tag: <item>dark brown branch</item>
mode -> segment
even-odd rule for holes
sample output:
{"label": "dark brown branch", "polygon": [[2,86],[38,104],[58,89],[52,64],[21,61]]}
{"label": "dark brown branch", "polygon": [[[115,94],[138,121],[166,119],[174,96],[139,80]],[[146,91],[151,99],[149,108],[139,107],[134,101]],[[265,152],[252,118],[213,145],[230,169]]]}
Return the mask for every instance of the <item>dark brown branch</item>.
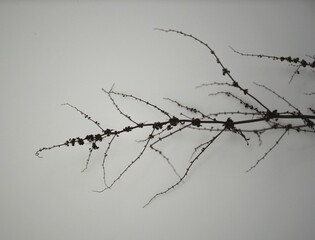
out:
{"label": "dark brown branch", "polygon": [[165,30],[167,29],[156,28],[155,30],[163,31],[164,32],[169,33],[167,32],[172,32],[191,38],[206,47],[215,58],[217,63],[218,64],[219,64],[222,70],[222,74],[225,75],[227,75],[232,82],[234,87],[236,87],[240,89],[244,94],[249,96],[253,99],[260,105],[268,111],[270,111],[268,107],[267,107],[259,100],[248,92],[248,89],[245,89],[240,86],[238,82],[234,79],[230,73],[230,72],[223,64],[217,55],[211,47],[206,43],[202,41],[194,36],[190,34],[187,34],[181,31],[171,29]]}
{"label": "dark brown branch", "polygon": [[261,158],[257,160],[255,164],[246,171],[247,172],[251,171],[253,169],[264,159],[265,159],[266,156],[276,147],[284,136],[289,130],[289,129],[288,127],[278,139],[275,143]]}
{"label": "dark brown branch", "polygon": [[119,95],[126,98],[131,98],[136,100],[140,102],[150,106],[155,109],[159,111],[163,114],[167,116],[169,118],[171,118],[170,114],[168,113],[164,110],[155,105],[150,103],[151,102],[145,101],[139,98],[129,94],[120,93],[118,92],[110,91],[111,94],[114,94]]}
{"label": "dark brown branch", "polygon": [[265,86],[266,85],[259,84],[255,82],[254,83],[254,84],[260,87],[264,87],[263,88],[277,96],[279,98],[286,102],[287,104],[298,112],[300,112],[300,110],[294,106],[287,100],[283,97],[281,96],[277,93],[271,89]]}
{"label": "dark brown branch", "polygon": [[105,161],[108,155],[108,152],[114,140],[117,135],[113,135],[113,136],[108,144],[108,147],[107,147],[105,152],[104,155],[102,163],[103,177],[103,179],[105,187],[110,188],[107,184],[106,179],[105,165]]}
{"label": "dark brown branch", "polygon": [[308,67],[315,68],[315,61],[311,62],[306,61],[308,60],[297,58],[299,57],[290,57],[292,56],[286,57],[280,57],[271,55],[259,54],[253,54],[243,53],[236,50],[230,46],[231,49],[236,53],[242,56],[256,57],[261,58],[265,58],[280,61],[285,61],[289,63],[293,63],[297,64],[298,63],[304,68],[308,66]]}
{"label": "dark brown branch", "polygon": [[[102,192],[106,190],[111,188],[126,172],[130,169],[133,164],[139,160],[145,151],[151,139],[152,138],[148,138],[148,139],[145,144],[142,150],[134,160],[130,162],[130,163],[118,176],[114,181],[113,179],[113,182],[102,190],[98,191],[94,191],[97,192]],[[151,133],[152,135],[154,131],[154,128]]]}
{"label": "dark brown branch", "polygon": [[191,168],[196,161],[211,144],[223,133],[225,129],[222,130],[222,131],[217,134],[217,135],[207,142],[206,146],[203,148],[201,150],[197,156],[192,160],[190,162],[185,172],[177,182],[165,190],[154,195],[143,207],[144,207],[148,206],[151,202],[159,196],[165,194],[170,191],[172,190],[182,182],[187,176]]}
{"label": "dark brown branch", "polygon": [[236,50],[230,46],[231,49],[236,53],[242,56],[253,57],[261,58],[265,58],[270,59],[276,61],[286,62],[290,63],[290,66],[292,66],[296,67],[295,71],[293,73],[290,78],[289,83],[291,83],[295,75],[300,74],[300,68],[305,68],[307,67],[310,68],[314,73],[315,63],[314,57],[307,55],[310,59],[311,57],[314,61],[310,61],[310,62],[305,59],[301,59],[298,57],[290,57],[292,56],[286,57],[280,57],[271,55],[259,54],[253,54],[243,53]]}
{"label": "dark brown branch", "polygon": [[87,119],[92,122],[99,128],[103,131],[105,130],[100,126],[100,123],[94,120],[89,116],[82,111],[76,107],[68,103],[65,103],[61,105],[68,106],[74,109],[84,116]]}
{"label": "dark brown branch", "polygon": [[[100,124],[78,108],[68,103],[62,104],[73,108],[94,124],[101,130],[99,133],[89,134],[84,137],[73,137],[60,144],[40,148],[35,154],[39,157],[41,152],[55,148],[88,145],[89,153],[82,173],[88,168],[92,152],[99,149],[103,141],[109,138],[102,162],[104,188],[98,192],[102,192],[113,187],[135,164],[144,154],[147,149],[151,150],[155,152],[164,159],[178,177],[178,181],[161,192],[154,195],[144,206],[145,207],[158,197],[163,195],[169,192],[184,182],[194,164],[217,138],[224,132],[230,132],[240,135],[249,146],[251,136],[257,137],[260,147],[263,143],[262,135],[267,132],[283,131],[283,133],[255,164],[246,171],[251,171],[275,149],[288,131],[293,130],[297,133],[315,133],[315,108],[308,107],[308,114],[303,113],[285,98],[271,88],[261,84],[255,83],[256,85],[273,94],[279,99],[287,104],[288,109],[285,111],[281,111],[267,107],[261,99],[259,101],[254,95],[250,94],[248,89],[244,89],[240,84],[232,75],[229,69],[225,66],[211,47],[206,43],[192,35],[180,31],[174,30],[156,29],[165,32],[173,32],[192,39],[207,48],[220,67],[223,75],[230,80],[227,82],[215,82],[203,84],[196,88],[218,86],[226,89],[208,95],[215,97],[222,95],[229,97],[234,101],[239,104],[239,108],[245,108],[246,110],[227,111],[226,109],[215,113],[205,113],[196,108],[188,106],[170,98],[164,98],[180,108],[190,113],[182,113],[178,116],[169,112],[150,102],[130,94],[113,91],[114,84],[109,91],[102,89],[107,95],[109,99],[120,115],[132,122],[132,126],[124,126],[119,130],[101,127]],[[133,131],[140,131],[148,128],[150,132],[144,139],[139,141],[143,146],[140,152],[136,156],[114,179],[109,185],[106,180],[107,176],[107,168],[108,162],[106,161],[114,141],[117,143],[119,135],[128,134]],[[191,155],[187,168],[183,174],[179,174],[169,157],[156,145],[164,144],[181,131],[186,132],[188,129],[195,131],[199,131],[215,133],[215,136],[205,142],[197,143]],[[115,96],[133,100],[148,106],[155,111],[162,113],[164,118],[149,122],[138,122],[121,110],[120,106],[116,102],[114,98]],[[292,77],[299,72],[302,67],[307,68],[314,72],[315,61],[310,62],[299,58],[283,57],[255,54],[243,54],[233,49],[233,51],[243,56],[247,56],[263,58],[288,62],[296,68],[296,70]],[[304,95],[313,95],[315,92],[309,92]],[[314,56],[307,56],[313,60]],[[296,120],[303,121],[297,124]]]}
{"label": "dark brown branch", "polygon": [[122,112],[114,100],[111,95],[112,91],[112,89],[109,91],[104,90],[106,89],[102,89],[108,96],[112,102],[113,104],[119,112],[120,114],[124,116],[129,120],[135,124],[137,125],[139,124],[135,121],[128,115]]}

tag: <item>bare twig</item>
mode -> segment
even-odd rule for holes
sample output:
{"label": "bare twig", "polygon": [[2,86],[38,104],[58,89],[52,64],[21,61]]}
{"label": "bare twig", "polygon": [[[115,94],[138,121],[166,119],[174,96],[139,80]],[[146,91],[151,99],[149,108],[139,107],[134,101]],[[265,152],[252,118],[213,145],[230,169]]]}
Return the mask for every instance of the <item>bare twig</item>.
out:
{"label": "bare twig", "polygon": [[278,139],[275,143],[261,158],[257,160],[255,164],[249,168],[246,172],[248,172],[255,168],[264,158],[265,160],[265,158],[279,143],[284,136],[289,130],[290,129],[286,129],[283,133]]}
{"label": "bare twig", "polygon": [[[181,110],[186,111],[177,116],[150,102],[133,95],[114,91],[114,84],[109,91],[103,89],[115,108],[123,118],[127,118],[132,124],[131,126],[124,126],[120,129],[104,128],[96,121],[78,108],[68,103],[63,104],[72,108],[81,114],[99,128],[101,132],[94,134],[89,134],[84,137],[76,137],[70,138],[63,143],[41,148],[34,154],[39,157],[43,151],[64,147],[89,145],[89,154],[82,172],[86,171],[93,151],[97,151],[102,141],[108,139],[101,166],[103,171],[103,178],[104,188],[95,192],[102,192],[113,187],[143,156],[148,149],[153,151],[164,159],[178,178],[178,180],[163,191],[155,194],[143,207],[147,206],[158,197],[164,195],[183,183],[195,163],[223,132],[231,132],[239,135],[249,146],[250,136],[258,137],[258,146],[263,145],[263,134],[270,131],[274,132],[281,131],[282,133],[266,152],[246,172],[252,171],[270,154],[290,130],[300,133],[315,133],[315,111],[313,107],[308,107],[308,115],[302,112],[284,97],[271,88],[259,83],[253,83],[276,96],[276,100],[284,101],[288,109],[281,111],[267,107],[264,101],[251,94],[248,89],[243,88],[223,63],[214,50],[206,43],[194,36],[177,30],[167,30],[158,28],[157,30],[168,33],[173,32],[192,39],[208,49],[221,69],[223,76],[229,78],[228,82],[215,82],[202,84],[196,88],[218,86],[225,89],[208,94],[214,98],[223,95],[237,103],[237,109],[233,111],[226,109],[216,112],[204,113],[199,109],[179,102],[170,98],[164,98],[175,105]],[[135,131],[140,131],[144,129],[149,129],[143,140],[137,141],[143,145],[141,150],[131,162],[121,170],[111,183],[107,183],[107,169],[108,163],[107,159],[113,143],[119,141],[119,136]],[[182,131],[187,133],[187,129],[211,135],[206,142],[196,143],[183,174],[178,172],[168,156],[161,149],[158,145],[165,144]],[[121,97],[125,99],[130,99],[148,106],[152,109],[161,113],[164,117],[151,122],[138,122],[121,110],[119,105],[113,97]],[[255,57],[287,62],[296,67],[295,71],[290,80],[303,68],[313,70],[315,66],[314,56],[306,55],[313,61],[307,61],[303,59],[288,57],[282,57],[260,54],[244,54],[232,48],[233,51],[242,56]],[[304,95],[314,95],[314,92],[309,92]],[[302,121],[297,125],[296,120]]]}
{"label": "bare twig", "polygon": [[196,161],[211,144],[223,133],[225,129],[223,129],[223,130],[210,140],[209,140],[204,148],[202,148],[198,155],[193,159],[190,162],[185,172],[178,181],[171,186],[169,187],[165,190],[154,195],[143,207],[145,207],[149,205],[154,199],[161,195],[165,194],[170,191],[172,190],[182,182],[187,176],[191,168]]}

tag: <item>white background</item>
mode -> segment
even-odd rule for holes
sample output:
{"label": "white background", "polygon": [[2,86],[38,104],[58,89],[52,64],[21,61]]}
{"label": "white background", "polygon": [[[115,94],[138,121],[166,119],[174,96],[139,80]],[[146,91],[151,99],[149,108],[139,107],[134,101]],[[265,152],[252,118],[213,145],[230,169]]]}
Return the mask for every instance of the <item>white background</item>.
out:
{"label": "white background", "polygon": [[[147,99],[170,111],[179,112],[174,106],[162,99],[167,96],[207,112],[236,110],[238,105],[223,97],[207,97],[208,93],[217,91],[222,88],[195,89],[199,84],[216,81],[225,82],[221,70],[207,50],[195,42],[176,34],[154,31],[154,27],[171,28],[193,34],[212,46],[223,62],[242,86],[247,87],[270,107],[286,109],[288,105],[254,85],[253,81],[265,84],[284,96],[303,111],[310,106],[314,107],[314,97],[303,94],[315,90],[314,73],[309,70],[303,71],[291,84],[287,84],[294,69],[286,64],[239,56],[231,51],[230,46],[245,52],[304,57],[314,54],[315,30],[315,5],[310,1],[69,1],[0,1],[0,106],[1,112],[0,239],[224,239],[303,239],[315,239],[314,135],[290,132],[270,155],[251,173],[244,172],[268,150],[283,132],[277,132],[263,136],[263,147],[257,147],[258,141],[253,137],[249,148],[239,136],[225,134],[200,158],[183,184],[170,193],[157,199],[145,209],[141,206],[155,194],[171,185],[177,179],[164,160],[155,153],[147,152],[112,189],[101,194],[91,192],[102,188],[102,150],[92,155],[90,167],[85,173],[81,173],[88,155],[88,146],[56,149],[42,153],[43,158],[36,158],[34,152],[41,147],[61,143],[70,138],[97,132],[98,128],[71,109],[60,104],[68,102],[83,110],[105,127],[119,129],[130,123],[115,111],[113,106],[101,89],[109,89],[115,82],[115,89]],[[113,179],[136,156],[142,145],[133,141],[145,138],[147,131],[121,135],[107,158],[109,179]],[[177,136],[160,145],[172,159],[179,171],[183,172],[194,147],[212,136],[194,134],[190,131]],[[164,120],[163,116],[142,105],[127,101],[119,101],[123,109],[139,121]]]}

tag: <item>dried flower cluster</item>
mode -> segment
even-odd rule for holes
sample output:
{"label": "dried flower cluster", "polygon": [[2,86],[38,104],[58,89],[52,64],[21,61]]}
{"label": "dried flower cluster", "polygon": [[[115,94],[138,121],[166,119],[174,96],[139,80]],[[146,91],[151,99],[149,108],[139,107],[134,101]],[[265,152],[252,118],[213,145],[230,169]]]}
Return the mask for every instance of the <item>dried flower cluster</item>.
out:
{"label": "dried flower cluster", "polygon": [[[280,131],[280,135],[270,147],[268,151],[251,166],[247,171],[251,171],[276,147],[289,131],[295,131],[299,133],[315,133],[315,127],[314,123],[315,115],[315,110],[309,107],[309,113],[305,113],[301,111],[287,100],[271,89],[266,86],[256,83],[256,85],[275,95],[280,101],[284,101],[288,106],[288,110],[281,112],[268,106],[260,99],[253,95],[249,89],[243,88],[239,82],[235,80],[230,71],[219,58],[216,53],[209,45],[192,35],[176,30],[155,29],[166,33],[171,32],[176,33],[194,40],[208,49],[211,55],[215,58],[216,62],[221,69],[223,75],[227,80],[227,82],[215,82],[204,84],[198,87],[204,87],[216,85],[226,87],[226,91],[220,91],[208,95],[213,96],[224,95],[239,103],[242,110],[232,112],[224,111],[216,113],[205,113],[195,108],[190,107],[169,98],[165,99],[177,105],[180,108],[188,112],[189,116],[183,114],[176,116],[157,106],[149,102],[132,95],[114,91],[113,87],[109,90],[102,89],[118,112],[124,117],[129,120],[131,125],[125,126],[119,130],[110,129],[101,127],[100,123],[94,120],[76,107],[68,103],[64,104],[79,112],[87,119],[95,124],[101,131],[97,134],[90,134],[84,137],[79,137],[71,138],[63,143],[39,149],[36,153],[37,157],[42,151],[64,146],[89,145],[89,154],[84,171],[88,168],[89,163],[92,152],[99,149],[100,144],[104,144],[106,147],[102,164],[103,171],[104,187],[100,192],[110,189],[142,156],[146,150],[152,150],[158,154],[161,158],[165,159],[174,172],[178,176],[178,180],[163,191],[155,194],[144,206],[145,207],[158,197],[170,191],[182,183],[189,173],[194,164],[220,135],[226,132],[231,132],[240,136],[248,146],[250,140],[249,136],[254,135],[258,137],[260,144],[262,143],[261,136],[268,131]],[[145,140],[142,141],[143,145],[142,149],[135,158],[130,161],[130,162],[111,183],[107,183],[106,178],[106,169],[105,162],[111,147],[119,135],[126,134],[137,129],[144,129],[142,128],[151,129],[150,133]],[[157,148],[157,144],[162,142],[174,135],[187,129],[192,129],[198,131],[206,131],[214,134],[206,141],[201,143],[193,149],[192,157],[183,173],[178,173],[171,161],[162,151]],[[130,99],[149,106],[154,110],[159,112],[165,117],[161,120],[153,122],[138,122],[121,110],[119,106],[115,101],[115,97],[121,97]],[[308,69],[314,72],[315,64],[315,60],[314,56],[308,56],[309,60],[302,59],[295,57],[283,57],[271,56],[260,54],[245,54],[233,49],[233,51],[242,56],[265,58],[281,62],[287,62],[296,68],[291,78],[290,82],[296,74],[299,74],[301,69]],[[257,127],[248,128],[249,123],[253,124],[260,123]],[[237,115],[243,116],[243,120],[235,120]],[[236,89],[239,95],[232,93],[231,89]],[[306,95],[313,95],[312,91]],[[260,127],[262,122],[266,126]]]}

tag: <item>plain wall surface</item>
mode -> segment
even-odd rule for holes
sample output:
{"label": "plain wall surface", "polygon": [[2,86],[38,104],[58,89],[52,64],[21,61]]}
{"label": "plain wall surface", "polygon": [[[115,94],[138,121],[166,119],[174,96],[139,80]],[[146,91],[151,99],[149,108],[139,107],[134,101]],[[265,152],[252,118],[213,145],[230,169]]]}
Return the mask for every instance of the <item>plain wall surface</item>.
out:
{"label": "plain wall surface", "polygon": [[[81,109],[107,128],[121,129],[131,123],[118,113],[101,89],[110,89],[115,82],[115,90],[138,96],[177,114],[185,111],[162,99],[168,97],[207,112],[238,110],[238,104],[224,97],[208,97],[209,94],[223,89],[218,87],[194,88],[203,83],[228,81],[221,75],[221,70],[205,47],[192,40],[177,34],[155,31],[156,27],[180,30],[198,37],[212,47],[237,81],[271,107],[287,110],[287,105],[273,95],[254,85],[253,82],[266,84],[304,112],[309,107],[315,108],[314,95],[308,96],[303,93],[315,91],[314,72],[305,69],[289,84],[290,77],[295,69],[287,64],[254,58],[242,57],[234,53],[229,46],[244,52],[306,58],[305,54],[314,55],[315,31],[315,4],[311,1],[11,1],[0,1],[0,108],[1,112],[0,239],[41,239],[182,239],[227,239],[315,240],[314,134],[290,132],[260,165],[248,174],[244,172],[273,145],[282,132],[270,132],[263,136],[263,145],[258,148],[258,139],[253,137],[248,147],[241,137],[227,133],[217,140],[198,161],[183,184],[171,192],[155,200],[147,208],[141,208],[154,194],[170,186],[177,178],[161,156],[149,150],[111,189],[100,194],[92,191],[104,188],[101,165],[106,142],[98,152],[93,153],[88,170],[82,173],[89,152],[87,146],[56,149],[40,153],[43,158],[37,158],[34,153],[41,147],[62,143],[70,138],[99,132],[94,125],[72,109],[60,104],[68,102]],[[144,139],[150,131],[145,130],[121,136],[109,153],[107,174],[110,181],[141,151],[142,145],[134,141]],[[171,159],[180,172],[184,171],[194,147],[210,137],[188,130],[173,137],[160,146]],[[121,108],[139,121],[165,120],[162,115],[139,103],[117,98]]]}

